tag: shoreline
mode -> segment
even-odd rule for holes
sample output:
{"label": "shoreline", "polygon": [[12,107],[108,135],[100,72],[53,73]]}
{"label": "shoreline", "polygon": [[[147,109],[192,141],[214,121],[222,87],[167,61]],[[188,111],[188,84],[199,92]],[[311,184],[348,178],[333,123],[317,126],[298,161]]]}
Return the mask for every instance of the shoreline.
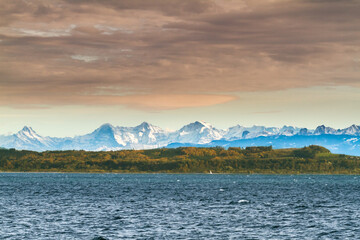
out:
{"label": "shoreline", "polygon": [[165,172],[75,172],[47,171],[0,171],[0,175],[2,173],[31,173],[35,174],[39,173],[39,174],[43,173],[58,174],[120,174],[134,174],[132,175],[139,174],[149,175],[153,174],[174,175],[288,175],[286,176],[295,175],[347,175],[360,176],[360,174],[358,173],[259,173],[256,172],[252,173],[229,173],[225,172],[217,173],[211,173],[213,174],[197,172],[187,173],[173,172],[175,173]]}

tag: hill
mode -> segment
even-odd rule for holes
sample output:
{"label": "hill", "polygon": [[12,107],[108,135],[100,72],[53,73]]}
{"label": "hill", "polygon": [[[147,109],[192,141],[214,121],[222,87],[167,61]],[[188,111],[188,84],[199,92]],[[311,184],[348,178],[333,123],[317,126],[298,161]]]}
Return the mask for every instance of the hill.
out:
{"label": "hill", "polygon": [[27,171],[50,172],[90,172],[147,173],[161,172],[166,173],[207,173],[211,171],[215,173],[250,173],[303,174],[307,173],[326,174],[360,174],[360,158],[341,154],[332,154],[328,149],[313,145],[304,148],[274,149],[270,147],[248,147],[244,148],[232,147],[225,149],[221,147],[202,148],[190,147],[183,147],[170,149],[166,148],[147,150],[130,150],[91,152],[83,151],[48,151],[44,152],[24,151],[18,151],[14,149],[0,149],[0,171]]}

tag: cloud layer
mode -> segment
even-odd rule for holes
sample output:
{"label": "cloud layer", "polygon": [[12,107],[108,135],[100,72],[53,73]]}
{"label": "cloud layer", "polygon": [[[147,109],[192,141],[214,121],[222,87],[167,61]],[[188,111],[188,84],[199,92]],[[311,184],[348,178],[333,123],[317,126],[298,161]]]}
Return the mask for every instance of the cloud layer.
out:
{"label": "cloud layer", "polygon": [[360,87],[360,27],[359,20],[360,1],[308,0],[291,1],[287,0],[233,0],[174,0],[170,1],[154,0],[127,0],[123,1],[107,0],[58,0],[10,1],[0,0],[0,106],[29,106],[118,104],[140,109],[170,109],[213,105],[231,101],[241,92],[266,91],[317,86],[345,86]]}

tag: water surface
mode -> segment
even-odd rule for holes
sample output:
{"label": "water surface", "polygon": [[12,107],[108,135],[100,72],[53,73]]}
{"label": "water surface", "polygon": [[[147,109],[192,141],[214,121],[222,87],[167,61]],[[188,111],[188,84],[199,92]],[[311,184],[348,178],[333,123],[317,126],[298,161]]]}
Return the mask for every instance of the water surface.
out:
{"label": "water surface", "polygon": [[360,239],[360,176],[320,175],[246,175],[188,174],[73,174],[51,173],[0,173],[0,239],[90,239],[100,236],[110,239],[267,239]]}

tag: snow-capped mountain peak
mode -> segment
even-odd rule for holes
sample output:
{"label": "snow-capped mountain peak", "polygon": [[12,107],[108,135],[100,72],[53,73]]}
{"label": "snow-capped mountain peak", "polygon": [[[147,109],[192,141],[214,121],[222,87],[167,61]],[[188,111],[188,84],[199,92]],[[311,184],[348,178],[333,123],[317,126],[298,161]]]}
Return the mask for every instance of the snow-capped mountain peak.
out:
{"label": "snow-capped mountain peak", "polygon": [[153,133],[163,132],[164,130],[159,127],[153,125],[147,122],[142,122],[141,124],[135,127],[134,126],[134,130],[144,132],[155,132]]}
{"label": "snow-capped mountain peak", "polygon": [[209,123],[204,121],[196,121],[195,124],[200,124],[204,127],[209,128],[213,128],[212,124]]}
{"label": "snow-capped mountain peak", "polygon": [[360,135],[360,126],[354,124],[350,126],[351,127],[346,128],[341,131],[342,134],[351,135]]}
{"label": "snow-capped mountain peak", "polygon": [[73,149],[96,150],[142,149],[165,147],[171,144],[205,144],[210,143],[215,140],[226,141],[232,141],[245,140],[251,142],[259,140],[271,139],[284,139],[300,137],[306,139],[314,135],[317,137],[335,137],[332,135],[349,135],[342,137],[347,138],[354,136],[360,136],[360,126],[354,124],[347,128],[337,130],[323,125],[319,126],[314,130],[290,126],[276,127],[268,127],[255,125],[251,127],[245,127],[241,125],[236,125],[225,130],[217,129],[209,123],[202,121],[195,121],[184,126],[176,131],[165,130],[147,122],[143,122],[137,126],[133,127],[128,127],[114,126],[108,123],[102,125],[89,134],[74,137],[60,138],[43,137],[38,134],[30,127],[25,126],[24,128],[15,134],[4,136],[0,136],[0,147],[33,150],[39,151],[48,150],[69,150]]}
{"label": "snow-capped mountain peak", "polygon": [[321,125],[317,127],[314,132],[314,135],[331,134],[336,134],[337,131],[333,128],[329,127],[326,127],[325,125]]}
{"label": "snow-capped mountain peak", "polygon": [[150,123],[143,121],[145,122],[143,122],[134,128],[150,128],[152,125]]}
{"label": "snow-capped mountain peak", "polygon": [[195,122],[185,125],[182,129],[192,130],[206,128],[213,128],[212,125],[203,121],[195,121]]}
{"label": "snow-capped mountain peak", "polygon": [[306,128],[301,128],[298,133],[298,135],[303,135],[304,136],[310,134],[309,130]]}
{"label": "snow-capped mountain peak", "polygon": [[113,134],[115,127],[109,123],[107,123],[102,125],[93,132],[95,133],[102,133]]}
{"label": "snow-capped mountain peak", "polygon": [[300,129],[297,128],[292,126],[288,126],[284,125],[283,127],[279,129],[279,134],[282,135],[288,136],[292,136],[299,132]]}
{"label": "snow-capped mountain peak", "polygon": [[30,141],[31,139],[35,139],[39,141],[41,141],[44,139],[39,135],[30,127],[25,126],[15,135],[20,139],[21,139],[25,141]]}
{"label": "snow-capped mountain peak", "polygon": [[197,121],[186,125],[179,130],[174,133],[172,141],[175,142],[179,142],[186,143],[184,142],[195,143],[195,142],[202,143],[207,143],[212,141],[213,140],[217,140],[222,138],[223,136],[223,131],[215,128],[210,124],[203,121]]}
{"label": "snow-capped mountain peak", "polygon": [[37,133],[30,127],[26,126],[25,126],[17,133],[23,133],[32,134],[30,135],[35,134]]}
{"label": "snow-capped mountain peak", "polygon": [[27,149],[34,149],[38,150],[39,148],[44,149],[49,148],[53,142],[53,139],[52,139],[48,137],[43,137],[38,134],[30,127],[24,126],[20,131],[15,134],[7,136],[1,137],[0,147],[1,146],[3,146],[8,148]]}
{"label": "snow-capped mountain peak", "polygon": [[23,129],[19,131],[33,131],[33,129],[31,127],[25,126],[22,128]]}

